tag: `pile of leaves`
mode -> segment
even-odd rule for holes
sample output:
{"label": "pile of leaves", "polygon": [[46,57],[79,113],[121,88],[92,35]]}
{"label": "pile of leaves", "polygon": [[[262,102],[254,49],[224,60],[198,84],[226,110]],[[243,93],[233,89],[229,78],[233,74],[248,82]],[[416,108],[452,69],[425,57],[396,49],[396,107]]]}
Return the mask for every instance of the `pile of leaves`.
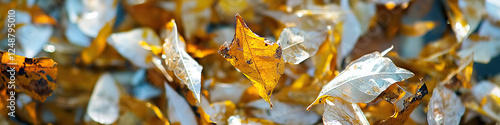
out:
{"label": "pile of leaves", "polygon": [[[500,63],[497,56],[500,52],[500,3],[496,0],[257,0],[52,0],[46,1],[26,0],[0,1],[0,23],[4,24],[9,10],[15,10],[16,24],[15,28],[16,44],[11,46],[6,43],[1,45],[0,124],[180,124],[184,125],[209,124],[399,124],[498,124],[500,120]],[[9,100],[11,91],[15,91],[15,117],[9,116]],[[9,87],[10,75],[8,71],[15,62],[16,88]],[[0,40],[7,41],[6,25],[0,25]],[[10,60],[13,53],[5,52],[11,47],[15,48],[15,61]]]}

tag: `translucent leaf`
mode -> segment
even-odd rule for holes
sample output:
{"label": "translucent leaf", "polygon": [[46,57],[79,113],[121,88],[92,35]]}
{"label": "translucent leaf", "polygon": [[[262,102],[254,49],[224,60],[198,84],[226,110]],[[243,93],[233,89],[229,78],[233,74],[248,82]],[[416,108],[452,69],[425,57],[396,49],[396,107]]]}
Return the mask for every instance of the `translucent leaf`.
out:
{"label": "translucent leaf", "polygon": [[465,111],[465,108],[460,98],[452,91],[442,86],[439,86],[435,88],[434,89],[431,99],[430,99],[428,108],[427,117],[428,124],[433,125],[441,125],[447,123],[445,124],[458,125],[460,122],[461,118]]}
{"label": "translucent leaf", "polygon": [[160,46],[160,39],[156,34],[154,30],[149,28],[139,28],[124,32],[114,33],[110,35],[111,40],[108,40],[107,43],[112,46],[124,57],[130,61],[137,66],[143,68],[147,68],[151,66],[150,61],[152,59],[147,59],[152,57],[152,55],[149,51],[142,48],[139,44],[142,41],[146,42],[148,45],[153,46]]}
{"label": "translucent leaf", "polygon": [[318,32],[310,31],[304,31],[298,28],[292,28],[294,27],[290,28],[287,28],[283,29],[277,42],[278,44],[282,46],[283,50],[283,57],[284,61],[295,64],[299,64],[300,63],[306,59],[314,55],[315,55],[318,50],[320,45],[324,42],[327,35],[327,33]]}
{"label": "translucent leaf", "polygon": [[282,51],[281,47],[277,44],[271,43],[266,42],[264,38],[259,36],[254,33],[248,28],[244,22],[243,18],[237,14],[236,17],[237,22],[236,25],[236,29],[233,41],[230,43],[226,42],[224,45],[219,48],[219,52],[223,57],[244,74],[247,78],[251,80],[254,85],[257,89],[259,94],[264,100],[268,101],[271,107],[272,107],[270,99],[273,90],[284,71],[284,62],[282,56]]}
{"label": "translucent leaf", "polygon": [[459,42],[461,42],[471,34],[477,27],[481,19],[485,12],[484,7],[485,5],[483,0],[446,0],[445,6],[447,10],[447,14],[449,19],[449,23],[451,26],[453,30],[458,41]]}
{"label": "translucent leaf", "polygon": [[361,125],[361,124],[365,125],[369,124],[368,121],[358,105],[353,103],[350,103],[338,98],[336,98],[332,100],[334,101],[327,100],[325,104],[325,110],[323,114],[323,124],[328,125],[341,125],[339,124],[346,125],[352,124],[355,125]]}
{"label": "translucent leaf", "polygon": [[102,124],[111,124],[115,122],[118,118],[119,116],[119,109],[120,93],[118,87],[115,82],[111,74],[107,73],[103,73],[96,83],[89,101],[88,104],[87,111],[87,115],[93,120]]}
{"label": "translucent leaf", "polygon": [[18,40],[23,49],[24,55],[25,56],[29,58],[32,58],[36,56],[42,49],[44,44],[46,44],[49,40],[53,32],[53,27],[49,25],[41,25],[27,24],[23,26],[22,26],[15,32]]}
{"label": "translucent leaf", "polygon": [[165,92],[168,103],[167,105],[168,107],[167,112],[168,120],[173,124],[179,123],[183,125],[196,125],[197,123],[196,118],[193,111],[192,111],[190,106],[187,101],[172,88],[166,82],[165,85]]}
{"label": "translucent leaf", "polygon": [[313,105],[320,103],[323,103],[325,98],[332,97],[336,97],[341,98],[351,103],[368,103],[374,99],[391,85],[396,82],[404,80],[413,76],[414,74],[408,70],[397,67],[389,58],[382,56],[386,53],[392,49],[392,47],[380,54],[379,52],[375,52],[365,55],[354,61],[349,64],[344,71],[343,71],[326,85],[322,89],[315,101],[307,108],[309,108]]}
{"label": "translucent leaf", "polygon": [[200,101],[201,79],[201,72],[203,67],[196,62],[191,56],[186,53],[185,48],[185,44],[181,40],[177,28],[176,24],[174,20],[173,20],[167,24],[167,37],[163,45],[163,49],[165,54],[165,60],[167,65],[167,69],[174,71],[176,77],[180,79],[183,84],[187,85],[188,89],[192,91],[196,98],[198,102]]}
{"label": "translucent leaf", "polygon": [[313,112],[309,112],[303,109],[304,108],[302,105],[292,104],[288,104],[283,102],[275,101],[273,99],[272,103],[275,105],[273,109],[270,108],[265,100],[260,99],[255,101],[254,101],[247,104],[246,107],[252,107],[257,109],[255,109],[250,111],[254,116],[259,118],[272,120],[274,122],[280,124],[312,124],[316,123],[317,120],[319,120],[320,116]]}
{"label": "translucent leaf", "polygon": [[481,81],[471,89],[472,93],[472,94],[478,102],[480,102],[479,110],[478,112],[484,115],[486,115],[496,120],[496,121],[500,121],[500,86],[496,85],[489,81],[483,80],[485,81]]}
{"label": "translucent leaf", "polygon": [[85,34],[91,37],[96,37],[101,29],[105,26],[107,22],[112,20],[116,16],[117,8],[116,10],[117,0],[102,0],[98,1],[76,0],[66,1],[66,10],[68,13],[68,17],[71,23],[76,23],[81,31]]}
{"label": "translucent leaf", "polygon": [[492,24],[492,22],[486,20],[482,22],[482,24],[479,29],[478,34],[479,36],[488,38],[490,39],[486,40],[475,41],[471,39],[466,39],[462,45],[463,49],[458,52],[459,55],[463,58],[473,53],[474,54],[473,58],[475,63],[476,62],[482,63],[486,64],[489,63],[491,59],[499,54],[500,54],[500,28]]}

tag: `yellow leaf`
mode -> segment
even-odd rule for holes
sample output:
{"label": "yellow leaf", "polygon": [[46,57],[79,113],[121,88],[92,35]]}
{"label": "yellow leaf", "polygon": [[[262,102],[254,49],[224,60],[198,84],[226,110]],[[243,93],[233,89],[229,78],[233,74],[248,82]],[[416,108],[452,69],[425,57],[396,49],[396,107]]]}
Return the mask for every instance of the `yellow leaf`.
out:
{"label": "yellow leaf", "polygon": [[260,96],[269,103],[272,108],[272,104],[270,101],[270,97],[272,92],[284,70],[284,62],[282,56],[282,51],[281,47],[277,44],[272,44],[266,43],[264,38],[260,37],[254,33],[247,27],[242,18],[242,17],[237,14],[236,17],[237,21],[235,35],[233,40],[230,44],[226,42],[223,46],[220,47],[219,52],[222,56],[234,66],[242,72],[246,77],[252,81],[254,85],[257,89]]}
{"label": "yellow leaf", "polygon": [[106,41],[108,37],[109,36],[111,35],[113,26],[114,19],[109,22],[100,30],[98,35],[94,40],[90,46],[82,51],[81,56],[83,63],[87,65],[92,63],[94,60],[96,58],[103,52],[106,46]]}
{"label": "yellow leaf", "polygon": [[420,102],[423,98],[428,92],[427,85],[426,87],[425,82],[417,91],[415,94],[408,98],[404,100],[404,110],[403,108],[400,112],[396,112],[394,115],[387,119],[380,122],[379,124],[383,125],[388,124],[390,125],[395,124],[403,124],[409,117],[412,112],[420,103]]}
{"label": "yellow leaf", "polygon": [[[0,69],[2,72],[0,79],[1,83],[5,89],[14,89],[17,91],[22,91],[34,98],[38,100],[43,102],[47,97],[51,95],[56,87],[57,71],[57,63],[51,59],[47,58],[28,58],[21,56],[15,55],[11,53],[0,51],[1,64]],[[15,83],[10,84],[11,78],[14,78]],[[8,72],[12,70],[14,72]]]}

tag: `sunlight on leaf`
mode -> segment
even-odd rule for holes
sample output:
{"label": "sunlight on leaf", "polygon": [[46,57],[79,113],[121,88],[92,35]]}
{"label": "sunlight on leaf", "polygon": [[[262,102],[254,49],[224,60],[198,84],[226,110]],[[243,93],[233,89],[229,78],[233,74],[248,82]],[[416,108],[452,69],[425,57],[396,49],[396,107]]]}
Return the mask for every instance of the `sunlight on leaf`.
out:
{"label": "sunlight on leaf", "polygon": [[323,114],[323,122],[325,125],[329,125],[340,124],[347,125],[351,124],[354,125],[358,125],[362,124],[364,125],[369,124],[368,121],[358,105],[356,104],[347,102],[339,98],[335,98],[334,97],[333,102],[329,100],[326,100],[325,107],[325,111]]}
{"label": "sunlight on leaf", "polygon": [[455,125],[460,123],[460,120],[465,111],[465,108],[460,98],[452,91],[442,86],[437,86],[439,87],[434,88],[434,90],[431,98],[429,102],[429,108],[427,114],[427,120],[429,124],[430,125],[438,125],[446,123],[447,124],[455,124]]}
{"label": "sunlight on leaf", "polygon": [[89,101],[88,104],[87,111],[87,115],[93,120],[102,124],[111,124],[115,122],[118,118],[119,116],[119,108],[120,94],[119,89],[115,82],[114,78],[108,73],[103,73],[99,79],[96,83]]}
{"label": "sunlight on leaf", "polygon": [[318,50],[320,45],[324,42],[327,35],[326,33],[317,32],[311,31],[304,31],[300,29],[291,27],[293,28],[287,28],[283,29],[277,42],[283,49],[283,59],[287,62],[295,64],[299,64],[300,63],[306,59],[314,55],[315,55]]}

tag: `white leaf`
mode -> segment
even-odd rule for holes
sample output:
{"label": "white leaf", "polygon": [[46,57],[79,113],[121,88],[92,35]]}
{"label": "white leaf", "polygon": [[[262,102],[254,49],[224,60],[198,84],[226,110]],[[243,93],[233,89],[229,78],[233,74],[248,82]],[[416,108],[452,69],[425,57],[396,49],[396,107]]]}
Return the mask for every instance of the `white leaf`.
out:
{"label": "white leaf", "polygon": [[496,120],[496,121],[500,121],[500,110],[497,110],[500,108],[500,104],[498,103],[497,99],[500,98],[500,87],[487,80],[485,80],[478,83],[471,89],[473,95],[478,102],[482,102],[482,101],[486,100],[486,104],[481,105],[481,109],[485,112],[485,115],[487,115]]}
{"label": "white leaf", "polygon": [[490,17],[497,21],[500,21],[500,1],[496,0],[486,0],[485,8],[489,16]]}
{"label": "white leaf", "polygon": [[473,56],[474,62],[484,63],[485,64],[489,63],[492,58],[496,56],[500,53],[500,28],[493,25],[492,25],[490,21],[485,20],[480,27],[478,33],[479,36],[489,37],[489,41],[473,41],[469,39],[464,40],[462,47],[463,49],[458,52],[459,56],[463,58],[467,56],[472,53],[474,54]]}
{"label": "white leaf", "polygon": [[357,8],[351,9],[350,4],[351,1],[345,0],[341,0],[340,5],[343,11],[352,12],[347,14],[343,17],[343,20],[342,22],[343,28],[340,45],[338,53],[339,53],[339,56],[337,56],[337,63],[338,65],[342,64],[341,62],[352,50],[356,44],[359,38],[363,33],[367,31],[369,22],[374,15],[375,9],[375,4],[372,3],[356,2],[355,7]]}
{"label": "white leaf", "polygon": [[327,34],[328,33],[324,32],[304,31],[298,28],[292,28],[285,28],[281,33],[278,40],[278,44],[283,48],[283,59],[287,62],[295,64],[298,64],[305,60],[311,56],[315,55],[318,50],[319,46],[323,43],[326,38]]}
{"label": "white leaf", "polygon": [[167,113],[169,122],[173,124],[175,123],[179,123],[182,125],[196,125],[197,123],[196,118],[190,106],[185,99],[166,83],[165,84],[165,92],[168,103],[168,107]]}
{"label": "white leaf", "polygon": [[368,125],[369,123],[366,118],[366,117],[358,105],[353,103],[350,103],[338,98],[335,98],[332,103],[329,99],[326,101],[325,105],[325,109],[323,115],[323,124],[328,125],[347,125],[351,124],[358,125],[364,124],[362,125]]}
{"label": "white leaf", "polygon": [[70,0],[66,2],[66,10],[68,13],[68,17],[71,23],[76,23],[81,31],[85,34],[91,37],[96,37],[101,29],[105,26],[106,23],[115,18],[117,10],[116,5],[117,0]]}
{"label": "white leaf", "polygon": [[427,120],[429,125],[440,125],[444,124],[457,125],[460,123],[461,118],[465,111],[465,108],[460,99],[454,92],[444,87],[440,86],[435,88],[434,89],[434,90],[431,98],[429,102],[428,110],[427,115]]}
{"label": "white leaf", "polygon": [[76,24],[70,23],[68,23],[68,24],[65,31],[65,35],[69,42],[74,43],[72,44],[78,45],[83,47],[87,47],[90,46],[91,42],[89,37],[88,37],[84,34],[81,31]]}
{"label": "white leaf", "polygon": [[25,56],[29,58],[34,58],[42,49],[44,44],[48,42],[53,32],[53,27],[49,25],[41,25],[27,24],[17,29],[16,34],[17,38],[23,49],[24,55]]}
{"label": "white leaf", "polygon": [[118,118],[119,116],[119,104],[120,94],[117,86],[111,74],[107,73],[103,73],[97,82],[94,88],[88,104],[87,111],[87,115],[93,120],[102,124],[111,124],[115,122]]}
{"label": "white leaf", "polygon": [[130,61],[135,65],[142,68],[147,68],[151,66],[152,66],[150,62],[147,62],[147,57],[151,57],[152,53],[149,51],[141,47],[139,43],[142,41],[146,42],[148,45],[153,46],[160,46],[160,39],[156,34],[154,30],[149,28],[138,28],[130,31],[117,33],[113,33],[110,37],[112,39],[107,41],[109,45],[113,46],[121,55]]}
{"label": "white leaf", "polygon": [[254,101],[248,103],[246,107],[252,107],[257,109],[251,110],[251,114],[259,118],[272,120],[273,122],[281,124],[289,124],[296,125],[309,124],[313,124],[317,122],[317,120],[321,117],[317,114],[303,109],[305,108],[301,105],[295,104],[289,104],[277,101],[274,98],[272,102],[274,106],[273,109],[270,109],[269,105],[270,104],[262,99]]}
{"label": "white leaf", "polygon": [[341,98],[351,103],[368,103],[374,99],[385,90],[392,84],[399,81],[402,81],[413,76],[413,73],[405,69],[397,67],[389,58],[385,57],[378,52],[375,52],[365,55],[354,61],[349,64],[344,71],[343,71],[326,85],[322,89],[317,98],[313,104],[317,102],[321,102],[322,98],[329,97],[327,96]]}
{"label": "white leaf", "polygon": [[247,88],[251,86],[251,84],[246,84],[238,82],[234,82],[236,83],[217,83],[209,90],[210,96],[210,100],[215,102],[229,100],[233,102],[234,103],[238,103],[243,93]]}
{"label": "white leaf", "polygon": [[165,42],[163,45],[164,51],[167,57],[165,58],[168,69],[174,71],[176,77],[180,79],[194,94],[198,102],[200,102],[201,77],[201,72],[203,67],[196,62],[185,50],[185,45],[180,39],[175,22],[172,20],[173,25],[172,29],[167,29]]}

